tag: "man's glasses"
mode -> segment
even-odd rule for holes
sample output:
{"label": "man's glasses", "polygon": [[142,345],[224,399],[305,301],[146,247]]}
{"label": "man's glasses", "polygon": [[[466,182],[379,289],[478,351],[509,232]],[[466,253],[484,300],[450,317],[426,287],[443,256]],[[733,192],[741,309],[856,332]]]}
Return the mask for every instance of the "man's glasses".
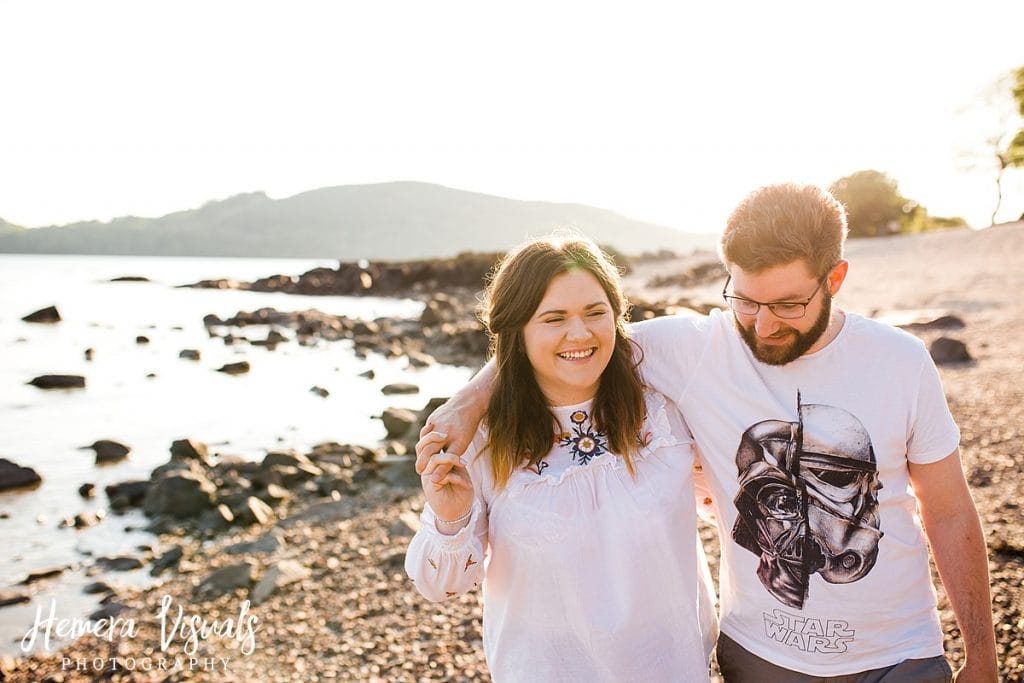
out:
{"label": "man's glasses", "polygon": [[827,274],[819,282],[814,291],[806,300],[800,301],[767,303],[730,295],[726,293],[728,286],[731,281],[731,274],[727,279],[722,291],[722,296],[733,311],[742,315],[756,315],[762,306],[766,307],[777,317],[783,319],[795,319],[802,318],[806,313],[807,306],[813,299],[827,280]]}

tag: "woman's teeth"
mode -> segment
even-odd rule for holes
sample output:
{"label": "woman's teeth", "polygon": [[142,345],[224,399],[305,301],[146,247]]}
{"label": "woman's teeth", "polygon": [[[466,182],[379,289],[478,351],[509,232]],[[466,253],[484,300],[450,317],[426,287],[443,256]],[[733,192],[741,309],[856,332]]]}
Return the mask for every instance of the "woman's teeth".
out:
{"label": "woman's teeth", "polygon": [[575,351],[556,354],[560,357],[567,360],[580,360],[591,356],[596,350],[594,347],[585,351]]}

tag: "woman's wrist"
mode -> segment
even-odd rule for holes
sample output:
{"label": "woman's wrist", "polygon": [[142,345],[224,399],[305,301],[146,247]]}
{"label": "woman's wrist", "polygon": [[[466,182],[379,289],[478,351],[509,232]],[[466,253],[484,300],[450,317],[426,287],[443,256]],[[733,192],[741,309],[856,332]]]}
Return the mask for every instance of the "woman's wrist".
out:
{"label": "woman's wrist", "polygon": [[453,519],[443,519],[435,513],[435,528],[441,533],[445,535],[454,535],[467,525],[472,515],[473,509],[472,504],[465,513]]}

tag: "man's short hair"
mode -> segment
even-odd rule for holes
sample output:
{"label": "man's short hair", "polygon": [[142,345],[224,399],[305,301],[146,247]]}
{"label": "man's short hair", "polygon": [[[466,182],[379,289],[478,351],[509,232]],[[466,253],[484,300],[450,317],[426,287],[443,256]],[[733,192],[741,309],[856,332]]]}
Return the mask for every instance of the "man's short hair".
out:
{"label": "man's short hair", "polygon": [[745,271],[756,273],[803,258],[815,277],[822,277],[842,259],[844,242],[847,232],[847,221],[844,207],[831,193],[817,186],[786,183],[759,188],[745,197],[730,215],[719,245],[720,258],[728,269],[734,264]]}

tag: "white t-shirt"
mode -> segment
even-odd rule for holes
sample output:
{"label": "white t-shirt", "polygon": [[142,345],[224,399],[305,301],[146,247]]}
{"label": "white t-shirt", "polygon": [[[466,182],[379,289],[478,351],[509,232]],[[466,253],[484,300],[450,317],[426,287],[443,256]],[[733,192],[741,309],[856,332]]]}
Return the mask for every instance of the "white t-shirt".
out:
{"label": "white t-shirt", "polygon": [[660,396],[648,394],[641,449],[634,457],[636,479],[629,474],[621,457],[607,451],[607,439],[593,427],[590,415],[591,403],[551,408],[563,431],[555,435],[553,449],[536,468],[515,470],[504,490],[495,493],[488,454],[483,450],[487,435],[482,427],[465,455],[477,493],[469,524],[452,537],[439,534],[429,504],[421,516],[423,524],[408,548],[405,568],[420,592],[434,602],[460,595],[483,583],[484,649],[494,681],[706,681],[716,627],[710,580],[696,534],[692,474],[692,442],[675,409]]}
{"label": "white t-shirt", "polygon": [[722,631],[749,651],[782,667],[816,676],[843,675],[943,653],[942,636],[924,537],[909,484],[907,461],[930,464],[954,452],[960,434],[949,412],[935,367],[921,341],[895,328],[849,313],[837,337],[821,350],[780,367],[757,362],[736,329],[732,314],[714,310],[709,316],[665,317],[632,326],[645,355],[641,371],[646,382],[678,405],[696,441],[710,495],[709,505],[718,525],[722,549],[720,579]]}

